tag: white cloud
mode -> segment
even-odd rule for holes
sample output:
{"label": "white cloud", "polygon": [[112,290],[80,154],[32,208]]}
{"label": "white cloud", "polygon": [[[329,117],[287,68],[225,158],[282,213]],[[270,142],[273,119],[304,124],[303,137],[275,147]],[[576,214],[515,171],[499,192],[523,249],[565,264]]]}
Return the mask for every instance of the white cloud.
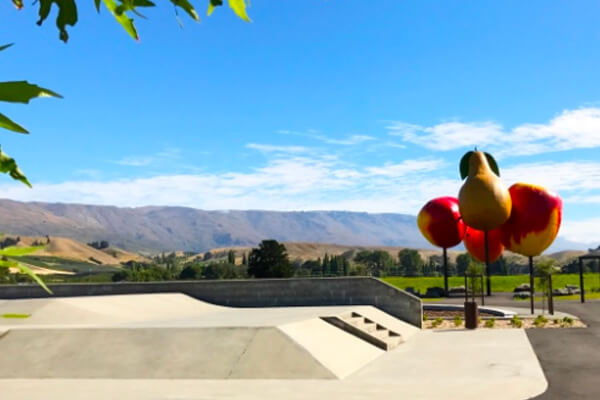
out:
{"label": "white cloud", "polygon": [[387,127],[389,135],[400,136],[403,140],[434,150],[444,151],[467,147],[484,146],[498,150],[500,155],[529,155],[562,150],[600,147],[600,108],[589,107],[572,110],[566,110],[545,124],[537,124],[525,123],[508,130],[496,123],[490,121],[476,122],[446,122],[431,126],[423,126],[398,122],[392,124]]}
{"label": "white cloud", "polygon": [[591,218],[583,221],[564,221],[559,232],[559,236],[571,241],[582,243],[587,243],[596,245],[600,244],[600,233],[598,228],[600,225],[600,218]]}
{"label": "white cloud", "polygon": [[112,161],[113,163],[124,166],[139,167],[143,167],[159,163],[165,161],[171,162],[175,159],[179,159],[181,156],[181,150],[177,148],[168,148],[151,155],[137,155],[127,156],[120,159],[121,160]]}
{"label": "white cloud", "polygon": [[308,131],[304,132],[299,132],[287,130],[280,130],[276,132],[285,135],[289,135],[305,137],[313,139],[329,144],[333,144],[347,146],[351,146],[359,144],[370,141],[377,140],[373,137],[368,135],[356,134],[350,135],[343,138],[334,138],[321,134],[317,131],[313,129],[309,129]]}
{"label": "white cloud", "polygon": [[138,167],[147,166],[151,164],[155,161],[155,157],[145,156],[129,156],[113,162],[116,164],[124,166],[129,166]]}
{"label": "white cloud", "polygon": [[245,147],[267,153],[301,153],[310,151],[310,149],[306,147],[302,146],[279,146],[275,145],[263,144],[249,143]]}
{"label": "white cloud", "polygon": [[545,162],[521,164],[506,168],[500,170],[502,178],[506,183],[510,185],[516,182],[528,182],[538,184],[560,193],[565,192],[583,192],[585,193],[596,190],[600,190],[600,162],[582,161],[574,161],[572,162],[557,162],[559,163]]}

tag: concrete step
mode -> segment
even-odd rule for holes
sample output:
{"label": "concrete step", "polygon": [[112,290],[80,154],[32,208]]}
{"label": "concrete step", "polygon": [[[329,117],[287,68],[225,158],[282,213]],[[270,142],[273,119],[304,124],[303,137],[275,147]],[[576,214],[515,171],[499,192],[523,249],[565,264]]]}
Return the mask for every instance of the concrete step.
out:
{"label": "concrete step", "polygon": [[384,350],[388,351],[398,346],[403,340],[401,335],[388,329],[384,326],[355,312],[338,316],[324,317],[320,318],[343,330]]}

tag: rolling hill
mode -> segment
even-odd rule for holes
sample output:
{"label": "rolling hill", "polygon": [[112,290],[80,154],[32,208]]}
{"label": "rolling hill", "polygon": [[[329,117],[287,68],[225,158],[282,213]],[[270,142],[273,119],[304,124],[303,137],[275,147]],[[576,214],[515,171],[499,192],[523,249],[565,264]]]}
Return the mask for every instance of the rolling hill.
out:
{"label": "rolling hill", "polygon": [[[262,211],[210,211],[181,207],[163,207],[153,206],[133,208],[122,208],[111,206],[31,202],[27,203],[9,200],[0,200],[0,231],[23,236],[46,236],[72,238],[84,243],[95,241],[106,240],[114,247],[128,251],[150,253],[179,250],[193,252],[204,252],[210,249],[235,246],[242,247],[256,246],[262,239],[274,239],[285,242],[334,243],[343,246],[379,246],[433,249],[417,230],[416,216],[390,213],[378,214],[338,211],[308,211],[286,212]],[[553,252],[563,250],[586,250],[587,245],[558,238],[548,251]]]}

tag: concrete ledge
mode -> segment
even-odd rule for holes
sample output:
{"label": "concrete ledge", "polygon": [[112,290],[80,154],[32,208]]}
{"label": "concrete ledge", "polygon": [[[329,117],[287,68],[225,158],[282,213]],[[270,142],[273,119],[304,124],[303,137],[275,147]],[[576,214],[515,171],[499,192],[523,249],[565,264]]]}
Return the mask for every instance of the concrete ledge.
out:
{"label": "concrete ledge", "polygon": [[15,299],[129,294],[160,293],[182,293],[197,299],[218,305],[234,307],[273,307],[371,305],[393,316],[420,328],[422,327],[422,304],[419,298],[375,278],[365,277],[344,277],[339,278],[269,279],[195,281],[141,282],[104,283],[98,284],[79,283],[49,285],[54,294],[50,295],[37,285],[0,285],[0,299]]}

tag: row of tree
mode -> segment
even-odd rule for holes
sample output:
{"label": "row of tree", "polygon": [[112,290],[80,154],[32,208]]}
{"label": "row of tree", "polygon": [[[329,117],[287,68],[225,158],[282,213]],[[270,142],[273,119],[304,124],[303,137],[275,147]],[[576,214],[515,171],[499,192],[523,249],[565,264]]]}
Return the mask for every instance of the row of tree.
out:
{"label": "row of tree", "polygon": [[[341,255],[329,255],[313,260],[298,260],[291,261],[284,245],[274,240],[264,240],[248,254],[243,253],[239,264],[235,251],[231,250],[220,254],[207,253],[200,259],[196,258],[190,261],[190,254],[176,255],[176,253],[164,254],[154,257],[153,262],[148,264],[131,262],[122,270],[115,273],[112,278],[115,281],[140,281],[188,279],[229,279],[350,276],[356,275],[365,276],[406,276],[410,277],[443,275],[443,260],[441,255],[433,255],[424,259],[418,251],[413,249],[404,249],[398,252],[397,257],[393,257],[389,252],[381,250],[363,250],[356,253],[349,252]],[[528,266],[502,257],[490,266],[492,275],[508,275],[528,273]],[[463,276],[475,262],[467,252],[456,256],[455,262],[448,262],[448,271],[450,276]],[[562,267],[562,272],[579,272],[577,260]],[[585,264],[586,272],[599,270],[598,262],[592,261]]]}

